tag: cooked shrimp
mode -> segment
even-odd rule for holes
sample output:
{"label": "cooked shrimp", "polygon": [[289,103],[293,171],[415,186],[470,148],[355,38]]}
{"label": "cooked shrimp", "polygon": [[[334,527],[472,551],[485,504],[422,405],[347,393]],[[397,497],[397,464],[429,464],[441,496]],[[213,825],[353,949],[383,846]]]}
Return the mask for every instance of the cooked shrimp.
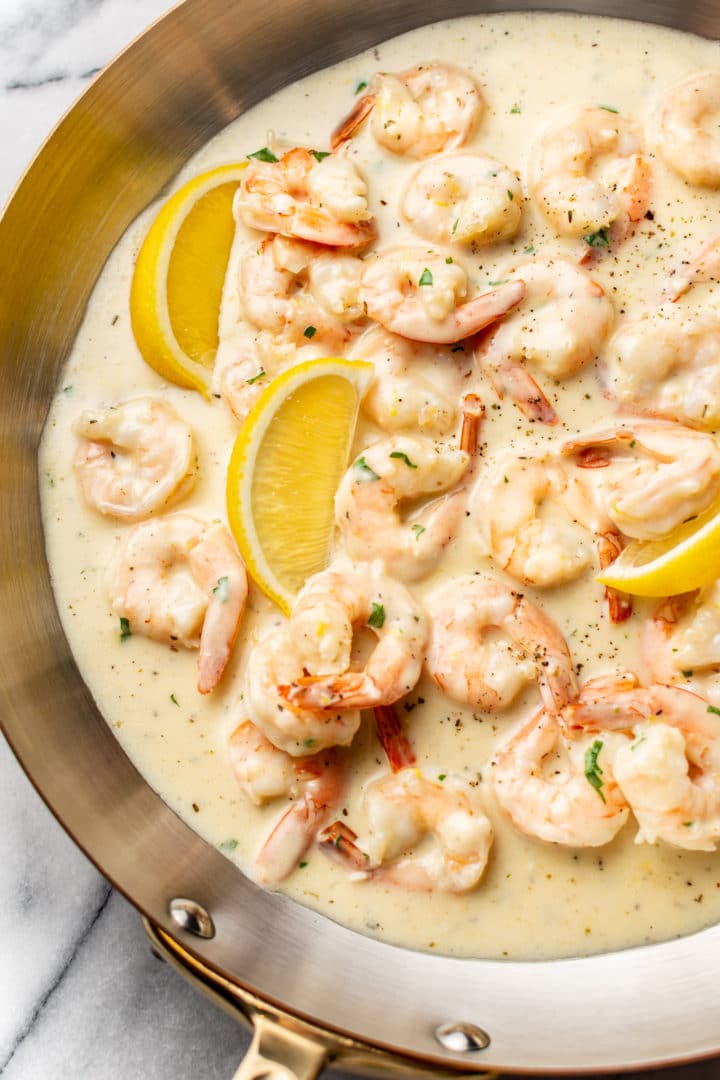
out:
{"label": "cooked shrimp", "polygon": [[590,497],[581,483],[557,460],[508,455],[491,464],[481,477],[473,493],[472,512],[484,550],[493,557],[500,567],[524,583],[540,587],[550,587],[576,579],[592,562],[592,547],[588,530],[599,531],[600,520]]}
{"label": "cooked shrimp", "polygon": [[374,77],[372,92],[360,99],[348,117],[341,122],[332,134],[330,144],[333,151],[351,137],[368,115],[372,113],[371,129],[375,140],[393,153],[418,158],[458,148],[470,138],[483,110],[484,104],[479,88],[469,74],[449,64],[423,64],[397,75],[379,74]]}
{"label": "cooked shrimp", "polygon": [[720,582],[716,581],[700,591],[669,598],[662,602],[645,625],[642,638],[642,651],[645,667],[652,681],[662,683],[681,683],[684,688],[699,694],[716,706],[720,706]]}
{"label": "cooked shrimp", "polygon": [[[420,677],[428,629],[426,613],[405,587],[386,575],[382,564],[340,563],[311,577],[299,593],[291,613],[289,631],[305,669],[312,673],[300,676],[279,690],[292,707],[323,709],[367,708],[391,704],[412,690]],[[362,672],[350,670],[354,628],[369,627],[379,640]]]}
{"label": "cooked shrimp", "polygon": [[706,244],[694,258],[683,259],[679,265],[672,270],[663,290],[663,298],[675,302],[691,288],[695,283],[708,282],[717,283],[720,278],[720,235],[714,237]]}
{"label": "cooked shrimp", "polygon": [[100,412],[84,412],[72,427],[80,440],[75,459],[75,467],[85,500],[94,509],[105,515],[128,521],[137,521],[181,499],[194,485],[197,472],[197,456],[191,429],[170,405],[160,399],[140,398],[118,404]]}
{"label": "cooked shrimp", "polygon": [[251,228],[334,247],[363,248],[375,238],[375,229],[367,203],[367,186],[354,164],[343,156],[331,155],[319,160],[308,150],[297,148],[288,151],[278,162],[250,161],[243,175],[234,200],[234,215]]}
{"label": "cooked shrimp", "polygon": [[711,310],[686,312],[671,304],[664,304],[657,309],[622,325],[610,342],[606,355],[608,388],[621,404],[667,419],[676,420],[704,430],[715,430],[720,424],[720,316]]}
{"label": "cooked shrimp", "polygon": [[362,403],[362,411],[381,428],[389,432],[419,429],[422,433],[445,434],[455,424],[463,380],[455,358],[449,349],[411,341],[376,325],[369,328],[353,345],[349,353],[351,359],[373,362],[375,375]]}
{"label": "cooked shrimp", "polygon": [[[428,780],[418,769],[409,768],[373,781],[366,788],[364,802],[368,823],[367,856],[355,842],[356,835],[341,823],[336,823],[321,835],[320,842],[327,853],[367,879],[422,891],[466,892],[474,888],[480,880],[487,864],[493,839],[492,826],[485,813],[477,790],[461,777],[447,776],[441,783]],[[426,853],[410,853],[428,834],[436,842]]]}
{"label": "cooked shrimp", "polygon": [[714,851],[720,835],[720,789],[717,782],[720,769],[720,719],[704,698],[679,687],[656,684],[646,688],[637,686],[634,678],[628,675],[625,687],[607,691],[602,687],[595,695],[568,708],[574,723],[587,730],[632,730],[636,740],[619,748],[614,759],[614,775],[639,824],[636,843],[654,843],[659,840],[686,850]]}
{"label": "cooked shrimp", "polygon": [[508,707],[527,682],[537,681],[544,703],[549,710],[558,711],[577,694],[577,685],[567,644],[555,623],[539,608],[499,579],[489,574],[469,574],[446,583],[426,601],[431,623],[431,636],[426,661],[429,672],[441,690],[457,701],[490,712],[501,711]]}
{"label": "cooked shrimp", "polygon": [[416,233],[428,241],[441,244],[459,243],[483,246],[514,237],[520,227],[522,215],[522,190],[516,174],[495,159],[476,153],[456,153],[439,156],[421,165],[410,178],[401,200],[401,212]]}
{"label": "cooked shrimp", "polygon": [[289,704],[280,687],[288,687],[306,674],[303,659],[291,635],[287,623],[271,629],[251,650],[247,661],[244,706],[251,720],[276,747],[295,757],[305,757],[311,752],[315,754],[334,746],[348,746],[352,741],[360,725],[360,712],[349,708],[340,709],[304,708]]}
{"label": "cooked shrimp", "polygon": [[720,104],[720,72],[705,72],[696,74],[669,89],[664,96],[659,119],[658,147],[665,162],[689,183],[713,188],[720,187],[720,140],[716,133]]}
{"label": "cooked shrimp", "polygon": [[341,800],[345,785],[345,771],[337,755],[331,749],[312,756],[294,758],[276,747],[248,720],[237,727],[229,739],[230,762],[237,780],[246,796],[258,806],[285,795],[292,803],[282,814],[259,849],[255,859],[261,883],[267,885],[279,884],[291,874],[315,840],[318,833]]}
{"label": "cooked shrimp", "polygon": [[240,297],[246,318],[258,329],[268,331],[281,341],[303,345],[314,337],[316,345],[321,341],[331,348],[341,349],[351,336],[350,325],[364,317],[364,309],[358,297],[363,263],[354,256],[341,254],[306,243],[276,236],[267,240],[241,258],[239,275]]}
{"label": "cooked shrimp", "polygon": [[111,567],[109,583],[112,609],[119,617],[128,621],[130,631],[170,644],[199,649],[198,670],[198,690],[205,695],[216,687],[230,658],[247,597],[248,583],[245,567],[227,530],[219,523],[205,523],[187,514],[172,514],[139,524],[128,533]]}
{"label": "cooked shrimp", "polygon": [[[530,166],[529,179],[530,193],[557,233],[584,238],[592,245],[597,234],[612,227],[614,236],[619,240],[645,215],[649,203],[651,170],[639,133],[633,124],[613,112],[600,108],[583,108],[576,111],[541,137],[534,151]],[[597,162],[600,166],[594,176],[589,174]]]}
{"label": "cooked shrimp", "polygon": [[[612,467],[599,479],[599,493],[605,512],[623,534],[641,540],[664,537],[683,522],[706,509],[720,490],[720,450],[712,436],[671,422],[629,419],[624,423],[589,436],[572,440],[564,445],[563,453],[576,454],[592,449],[606,454],[605,464]],[[595,469],[600,463],[595,457],[592,464]]]}
{"label": "cooked shrimp", "polygon": [[387,249],[365,264],[361,279],[360,296],[369,316],[392,332],[412,340],[438,344],[452,344],[475,334],[510,311],[523,299],[526,290],[522,280],[509,282],[466,301],[468,281],[466,271],[453,259],[422,247],[402,246]]}
{"label": "cooked shrimp", "polygon": [[524,365],[529,362],[555,380],[563,380],[573,375],[601,352],[613,321],[613,307],[601,286],[582,269],[563,258],[525,261],[513,270],[510,281],[521,279],[526,288],[525,297],[518,307],[482,339],[475,354],[502,399],[505,390],[529,418],[552,423],[556,420],[556,413]]}
{"label": "cooked shrimp", "polygon": [[276,339],[269,333],[260,332],[220,343],[213,373],[213,391],[221,396],[237,419],[242,423],[259,396],[273,378],[282,372],[300,363],[325,356],[327,350],[320,345],[298,345]]}
{"label": "cooked shrimp", "polygon": [[603,733],[603,738],[564,737],[558,716],[547,710],[542,710],[522,724],[496,753],[491,763],[490,776],[497,800],[521,832],[545,841],[572,847],[598,847],[610,842],[627,821],[628,805],[614,775],[618,754],[625,739],[621,735]]}
{"label": "cooked shrimp", "polygon": [[422,577],[430,571],[454,536],[465,504],[465,492],[458,491],[437,499],[410,520],[401,520],[399,505],[405,500],[415,500],[423,496],[439,496],[458,483],[471,462],[470,454],[451,446],[444,446],[422,436],[396,436],[375,443],[356,459],[341,481],[335,497],[335,516],[348,552],[355,560],[383,558],[395,577],[405,581],[412,581]]}

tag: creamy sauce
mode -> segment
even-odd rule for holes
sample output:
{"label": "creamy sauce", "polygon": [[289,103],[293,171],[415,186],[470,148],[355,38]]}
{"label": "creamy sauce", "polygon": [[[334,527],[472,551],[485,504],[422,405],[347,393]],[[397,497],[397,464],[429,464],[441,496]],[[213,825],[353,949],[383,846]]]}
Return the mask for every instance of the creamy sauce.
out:
{"label": "creamy sauce", "polygon": [[[143,363],[132,337],[127,303],[134,258],[158,205],[147,210],[117,245],[97,285],[47,423],[40,459],[47,544],[59,610],[80,670],[115,735],[152,787],[201,835],[252,876],[254,853],[283,807],[280,802],[258,811],[242,798],[228,764],[225,740],[243,718],[242,669],[251,643],[282,617],[254,586],[238,644],[220,688],[205,700],[196,693],[196,653],[172,650],[136,635],[120,643],[117,618],[109,610],[105,574],[110,555],[126,528],[85,507],[73,471],[72,422],[81,412],[147,393],[171,402],[195,430],[201,479],[178,508],[208,519],[225,516],[224,475],[238,426],[225,405],[167,385]],[[613,843],[601,849],[569,850],[524,837],[512,827],[487,790],[486,803],[496,836],[489,866],[480,886],[466,895],[410,893],[369,882],[352,882],[342,868],[314,849],[282,888],[292,897],[358,930],[415,948],[475,957],[544,958],[604,951],[688,933],[720,919],[720,862],[717,856],[633,843],[636,827],[631,820]],[[471,71],[484,92],[487,110],[469,146],[496,157],[524,178],[529,146],[559,108],[572,104],[607,105],[647,125],[662,90],[697,70],[720,68],[718,45],[665,29],[598,18],[527,13],[473,18],[427,26],[295,84],[239,118],[190,161],[175,185],[214,165],[240,159],[265,144],[270,129],[282,144],[326,148],[329,132],[353,104],[356,86],[379,70],[401,71],[423,60],[445,60]],[[655,158],[653,221],[643,221],[634,236],[591,270],[613,300],[617,317],[658,294],[662,282],[679,258],[697,250],[720,221],[720,192],[688,187]],[[427,776],[453,772],[480,781],[494,747],[540,700],[533,684],[506,714],[483,715],[451,703],[426,676],[398,709]],[[543,443],[586,430],[615,413],[592,366],[560,387],[537,373],[562,420],[554,430],[527,422],[508,398],[501,405],[461,352],[455,357],[457,384],[478,389],[490,407],[482,437],[487,460],[506,446],[530,455]],[[589,572],[577,584],[551,591],[522,590],[552,615],[566,636],[583,678],[639,665],[637,635],[648,608],[639,601],[629,623],[610,625],[601,591]],[[380,226],[379,246],[416,239],[398,216],[396,195],[416,164],[380,150],[366,127],[353,142],[352,156],[368,182],[370,206]],[[478,288],[500,276],[531,244],[539,254],[566,250],[527,199],[519,236],[474,254],[457,252]],[[361,786],[387,768],[367,717],[352,749],[354,772],[344,820],[362,832]],[[420,599],[449,576],[495,566],[480,551],[475,531],[468,522],[431,576],[412,587]],[[227,287],[221,325],[224,348],[232,346],[238,309],[233,285]],[[240,228],[227,279],[234,284],[237,258],[252,236]],[[356,450],[378,437],[370,423],[360,423]],[[710,286],[700,286],[704,298],[712,300]]]}

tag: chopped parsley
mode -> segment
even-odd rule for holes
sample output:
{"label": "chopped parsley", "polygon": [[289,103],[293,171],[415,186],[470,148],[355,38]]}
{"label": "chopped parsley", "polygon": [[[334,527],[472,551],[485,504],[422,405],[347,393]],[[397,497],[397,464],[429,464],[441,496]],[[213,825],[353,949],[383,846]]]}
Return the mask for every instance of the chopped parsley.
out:
{"label": "chopped parsley", "polygon": [[239,843],[237,839],[231,838],[220,843],[219,846],[220,850],[226,852],[232,852],[237,848]]}
{"label": "chopped parsley", "polygon": [[426,267],[423,271],[420,277],[418,282],[419,286],[433,286],[433,276],[430,270]]}
{"label": "chopped parsley", "polygon": [[124,641],[131,636],[131,631],[129,622],[128,618],[124,617],[120,617],[119,621],[120,623],[120,640]]}
{"label": "chopped parsley", "polygon": [[317,741],[313,738],[308,738],[303,741],[303,747],[310,748],[314,746]]}
{"label": "chopped parsley", "polygon": [[633,751],[639,746],[646,741],[646,736],[643,735],[638,739],[630,746],[630,750]]}
{"label": "chopped parsley", "polygon": [[607,111],[614,114],[618,114],[619,110],[618,109],[608,105],[599,105],[598,108],[602,110]]}
{"label": "chopped parsley", "polygon": [[600,229],[596,231],[586,234],[583,238],[586,243],[591,247],[604,247],[609,250],[610,244],[606,229]]}
{"label": "chopped parsley", "polygon": [[426,530],[425,527],[418,523],[416,523],[411,526],[412,530],[415,534],[417,540]]}
{"label": "chopped parsley", "polygon": [[443,782],[446,778],[447,774],[443,773],[438,775],[438,781]]}
{"label": "chopped parsley", "polygon": [[687,670],[683,670],[682,673],[683,677],[688,679],[693,677],[694,673],[695,672],[691,669]]}
{"label": "chopped parsley", "polygon": [[268,147],[263,147],[258,150],[247,155],[248,158],[255,159],[263,162],[272,163],[277,163],[279,159],[275,155]]}
{"label": "chopped parsley", "polygon": [[308,865],[308,861],[301,861],[298,865],[300,869],[305,869]]}
{"label": "chopped parsley", "polygon": [[379,475],[368,465],[364,456],[360,456],[355,462],[353,466],[356,482],[361,483],[374,481],[380,479]]}
{"label": "chopped parsley", "polygon": [[302,335],[311,340],[317,332],[315,326],[310,325],[305,328]]}
{"label": "chopped parsley", "polygon": [[716,707],[713,705],[708,705],[707,710],[707,712],[712,714],[719,715],[720,717],[720,709]]}
{"label": "chopped parsley", "polygon": [[510,110],[510,114],[520,114],[522,111],[522,106],[518,103],[514,103]]}
{"label": "chopped parsley", "polygon": [[261,368],[254,376],[247,380],[247,384],[250,385],[263,378],[266,376],[265,370]]}
{"label": "chopped parsley", "polygon": [[173,703],[174,704],[179,707],[179,703],[174,693],[171,693],[170,698],[170,699]]}
{"label": "chopped parsley", "polygon": [[357,94],[363,90],[367,88],[368,84],[366,80],[360,80],[356,86],[354,93]]}
{"label": "chopped parsley", "polygon": [[314,150],[313,148],[310,152],[311,152],[318,162],[320,162],[330,155],[330,152]]}
{"label": "chopped parsley", "polygon": [[451,231],[453,235],[454,235],[457,229],[459,223],[459,219],[455,219],[452,226]]}
{"label": "chopped parsley", "polygon": [[527,245],[523,250],[523,253],[528,254],[534,254],[535,252],[535,248],[533,244],[529,244],[531,245]]}
{"label": "chopped parsley", "polygon": [[592,745],[586,750],[584,758],[584,770],[585,776],[604,804],[606,800],[602,792],[603,782],[602,776],[604,772],[597,762],[604,743],[600,740],[595,740]]}
{"label": "chopped parsley", "polygon": [[447,264],[453,264],[453,259],[451,256],[447,256],[449,257],[446,257],[445,262]]}
{"label": "chopped parsley", "polygon": [[62,392],[66,394],[70,394],[73,390],[73,386],[72,384],[68,384],[62,388]]}
{"label": "chopped parsley", "polygon": [[410,468],[415,469],[419,467],[409,459],[408,455],[401,451],[393,451],[388,455],[392,459],[397,459],[401,460]]}
{"label": "chopped parsley", "polygon": [[226,603],[229,597],[228,576],[223,576],[218,579],[217,584],[212,591],[214,595],[217,595],[218,599],[221,603]]}
{"label": "chopped parsley", "polygon": [[376,602],[372,602],[372,609],[367,621],[367,625],[374,629],[380,629],[383,627],[385,620],[385,610],[383,605]]}
{"label": "chopped parsley", "polygon": [[509,201],[513,201],[514,200],[514,196],[511,190],[510,189],[506,189],[506,193]]}

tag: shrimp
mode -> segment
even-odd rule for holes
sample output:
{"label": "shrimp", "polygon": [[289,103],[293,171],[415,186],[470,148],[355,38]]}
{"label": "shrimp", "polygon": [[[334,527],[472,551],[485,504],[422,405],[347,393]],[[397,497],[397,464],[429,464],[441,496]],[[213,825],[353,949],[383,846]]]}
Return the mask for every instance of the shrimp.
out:
{"label": "shrimp", "polygon": [[[683,522],[707,509],[720,489],[720,450],[712,436],[671,422],[629,419],[615,427],[564,444],[563,453],[570,455],[595,450],[606,455],[604,462],[596,455],[591,462],[594,469],[600,464],[610,465],[610,455],[616,464],[599,482],[599,496],[606,514],[622,533],[635,539],[650,540],[664,537]],[[583,465],[583,458],[579,457],[578,464]]]}
{"label": "shrimp", "polygon": [[306,674],[303,658],[292,637],[287,622],[271,629],[252,649],[248,658],[243,705],[249,717],[274,746],[295,758],[318,753],[334,746],[349,746],[360,725],[360,711],[347,708],[340,709],[304,708],[289,704],[281,688],[290,686]]}
{"label": "shrimp", "polygon": [[255,860],[261,884],[273,886],[280,883],[291,874],[315,840],[318,833],[342,798],[345,786],[345,769],[334,751],[328,750],[312,756],[293,757],[278,749],[248,720],[236,727],[229,740],[229,752],[232,769],[243,793],[257,806],[284,796],[291,800],[291,805],[282,814],[260,847]]}
{"label": "shrimp", "polygon": [[513,309],[525,296],[525,286],[521,280],[506,283],[466,301],[468,281],[466,271],[451,258],[423,247],[397,246],[386,250],[370,261],[366,261],[361,280],[360,297],[370,317],[392,332],[412,340],[438,344],[453,344],[475,334]]}
{"label": "shrimp", "polygon": [[658,148],[666,163],[690,184],[715,188],[720,187],[720,141],[715,133],[720,106],[720,72],[700,72],[673,86],[665,93],[661,107],[658,125]]}
{"label": "shrimp", "polygon": [[456,153],[439,156],[421,165],[410,178],[401,200],[401,212],[416,233],[428,241],[440,244],[460,243],[483,246],[514,237],[520,228],[522,213],[522,190],[516,174],[495,159],[476,153]]}
{"label": "shrimp", "polygon": [[186,514],[172,514],[139,524],[128,533],[111,567],[109,582],[112,611],[127,622],[130,633],[138,633],[157,641],[199,649],[198,668],[198,691],[205,695],[217,686],[230,658],[247,598],[248,582],[245,567],[227,530],[219,523],[206,523]]}
{"label": "shrimp", "polygon": [[720,705],[720,582],[716,581],[700,591],[672,597],[663,601],[645,624],[641,644],[645,667],[652,681],[662,683],[682,683],[683,688],[702,695],[716,707]]}
{"label": "shrimp", "polygon": [[362,248],[374,240],[376,232],[367,203],[367,186],[353,163],[343,156],[331,155],[319,159],[309,150],[295,147],[275,162],[250,161],[242,177],[233,204],[235,217],[251,228],[334,247]]}
{"label": "shrimp", "polygon": [[[365,790],[364,804],[368,822],[367,855],[355,842],[357,836],[339,821],[320,835],[321,848],[329,855],[355,871],[360,871],[364,879],[421,891],[467,892],[478,884],[486,868],[493,840],[492,826],[484,811],[478,792],[460,777],[446,776],[442,782],[431,781],[414,767],[373,780]],[[424,853],[408,853],[428,835],[436,842]]]}
{"label": "shrimp", "polygon": [[423,436],[397,436],[374,443],[356,459],[341,481],[335,497],[335,516],[349,555],[357,560],[381,558],[392,568],[393,575],[403,581],[418,580],[430,571],[455,535],[465,502],[465,492],[458,491],[437,499],[410,520],[401,520],[399,505],[403,500],[415,500],[424,495],[438,496],[457,484],[466,472],[472,460],[469,454],[455,447],[441,445]]}
{"label": "shrimp", "polygon": [[256,400],[272,379],[282,372],[303,362],[326,356],[326,349],[312,344],[299,346],[292,343],[279,341],[264,331],[253,335],[243,336],[230,342],[222,342],[219,349],[213,374],[213,391],[222,397],[238,421],[244,422]]}
{"label": "shrimp", "polygon": [[[622,239],[647,211],[650,193],[651,168],[639,135],[634,125],[614,112],[603,108],[583,108],[571,114],[541,137],[532,156],[529,174],[529,189],[541,210],[558,234],[584,238],[590,246],[608,240],[605,231],[611,227],[615,238]],[[591,176],[590,171],[599,158],[604,159],[596,176]]]}
{"label": "shrimp", "polygon": [[656,310],[624,324],[611,339],[606,355],[608,389],[620,403],[663,418],[679,421],[702,430],[714,430],[720,425],[720,366],[717,359],[720,352],[720,318],[715,312],[699,310],[688,314],[671,304],[664,304]]}
{"label": "shrimp", "polygon": [[556,422],[556,413],[524,365],[528,361],[556,381],[572,376],[600,353],[613,322],[613,307],[601,286],[582,269],[564,259],[547,259],[523,262],[513,271],[510,282],[521,278],[527,291],[520,305],[481,340],[476,351],[476,357],[501,399],[505,390],[529,418],[550,423]]}
{"label": "shrimp", "polygon": [[490,766],[490,778],[497,801],[521,832],[548,842],[573,847],[597,847],[609,843],[626,823],[628,816],[628,804],[618,784],[615,773],[617,757],[626,738],[617,734],[605,734],[602,739],[565,737],[559,716],[550,711],[542,710],[523,723],[496,752]]}
{"label": "shrimp", "polygon": [[118,404],[100,412],[85,412],[76,421],[72,429],[80,440],[75,459],[75,467],[84,498],[91,507],[104,515],[127,521],[137,521],[180,500],[193,488],[197,473],[197,457],[192,430],[170,405],[161,400],[139,398]]}
{"label": "shrimp", "polygon": [[720,278],[720,236],[715,236],[706,244],[694,258],[682,260],[680,266],[673,268],[663,290],[663,298],[675,302],[689,290],[693,285],[703,282],[710,282],[717,283]]}
{"label": "shrimp", "polygon": [[538,587],[550,587],[576,579],[592,562],[592,550],[588,537],[588,525],[599,531],[600,525],[592,501],[582,484],[568,473],[561,462],[551,459],[508,456],[500,457],[480,479],[473,494],[472,515],[478,526],[483,550],[492,556],[501,568],[526,584]]}
{"label": "shrimp", "polygon": [[[297,596],[290,616],[289,631],[304,668],[313,673],[299,676],[279,690],[291,707],[329,709],[365,708],[391,704],[412,690],[420,677],[428,630],[426,613],[405,587],[386,575],[382,564],[337,564],[311,577]],[[378,641],[363,671],[351,671],[351,653],[355,627],[370,627]]]}
{"label": "shrimp", "polygon": [[654,843],[659,840],[685,850],[714,851],[720,835],[720,789],[717,781],[720,770],[720,719],[704,698],[680,687],[655,684],[646,688],[637,686],[637,680],[629,673],[625,686],[607,690],[601,686],[597,693],[567,709],[574,723],[586,731],[600,730],[606,739],[605,729],[633,732],[636,741],[620,746],[614,758],[614,775],[638,822],[639,828],[635,843]]}
{"label": "shrimp", "polygon": [[349,354],[351,359],[368,361],[374,363],[375,375],[361,406],[364,413],[387,433],[418,428],[423,433],[444,434],[454,426],[457,415],[456,403],[461,393],[462,377],[451,350],[415,342],[391,333],[377,325],[369,328],[354,343]]}
{"label": "shrimp", "polygon": [[363,263],[354,256],[342,254],[307,243],[276,236],[263,241],[259,248],[246,254],[240,261],[239,279],[240,297],[246,318],[258,329],[270,332],[281,342],[303,345],[314,337],[316,344],[323,342],[330,348],[341,349],[351,336],[350,325],[364,317],[364,309],[358,297]]}
{"label": "shrimp", "polygon": [[[537,680],[544,704],[549,711],[558,711],[577,695],[577,685],[567,644],[555,623],[539,608],[499,579],[489,574],[468,574],[445,584],[426,601],[431,621],[431,637],[426,660],[428,671],[441,690],[457,701],[490,712],[507,709],[526,682]],[[502,639],[487,635],[498,630]]]}
{"label": "shrimp", "polygon": [[371,128],[375,140],[392,153],[419,158],[458,148],[469,140],[483,111],[484,103],[478,86],[469,74],[455,66],[444,64],[422,64],[398,75],[379,74],[374,77],[372,92],[362,97],[351,112],[332,133],[330,144],[334,151],[351,137],[368,115],[372,114]]}

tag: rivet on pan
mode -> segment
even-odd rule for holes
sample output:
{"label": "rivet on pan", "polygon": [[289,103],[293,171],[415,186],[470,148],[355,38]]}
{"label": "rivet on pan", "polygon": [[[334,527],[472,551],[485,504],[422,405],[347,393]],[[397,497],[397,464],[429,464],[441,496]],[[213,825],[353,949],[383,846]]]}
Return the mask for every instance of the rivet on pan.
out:
{"label": "rivet on pan", "polygon": [[458,1053],[468,1053],[480,1051],[488,1047],[490,1043],[490,1037],[484,1030],[474,1024],[466,1022],[448,1022],[437,1027],[434,1034],[436,1038],[445,1049]]}
{"label": "rivet on pan", "polygon": [[215,931],[213,922],[208,912],[195,901],[184,898],[174,898],[169,905],[169,913],[176,924],[185,931],[201,938],[208,939],[214,937]]}

